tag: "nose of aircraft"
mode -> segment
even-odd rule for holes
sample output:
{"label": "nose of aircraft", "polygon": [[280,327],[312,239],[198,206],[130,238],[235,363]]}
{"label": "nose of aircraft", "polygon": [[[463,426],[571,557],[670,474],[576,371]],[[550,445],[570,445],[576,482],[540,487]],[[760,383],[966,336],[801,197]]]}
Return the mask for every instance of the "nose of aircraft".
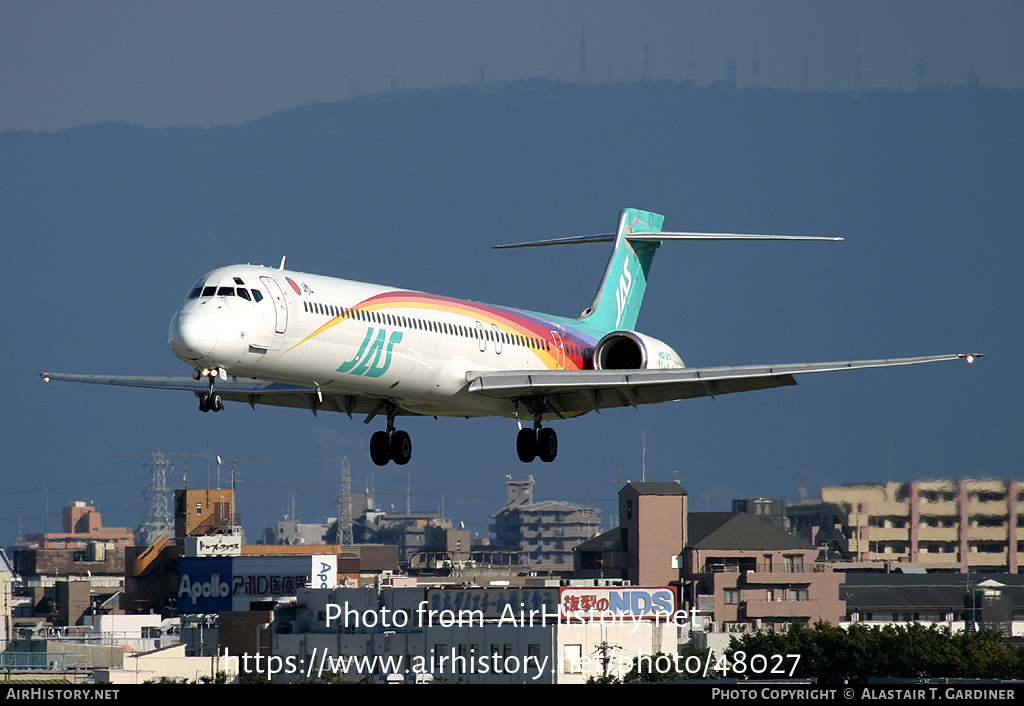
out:
{"label": "nose of aircraft", "polygon": [[217,344],[217,329],[210,317],[199,313],[178,313],[172,320],[169,331],[169,344],[173,352],[180,358],[187,361],[194,361],[208,355]]}

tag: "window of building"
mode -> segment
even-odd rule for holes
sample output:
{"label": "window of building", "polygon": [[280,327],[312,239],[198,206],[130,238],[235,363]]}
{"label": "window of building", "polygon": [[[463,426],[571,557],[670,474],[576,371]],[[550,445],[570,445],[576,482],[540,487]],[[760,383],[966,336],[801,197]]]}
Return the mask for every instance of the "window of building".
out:
{"label": "window of building", "polygon": [[563,650],[563,673],[568,674],[580,674],[582,671],[582,645],[578,644],[566,644]]}

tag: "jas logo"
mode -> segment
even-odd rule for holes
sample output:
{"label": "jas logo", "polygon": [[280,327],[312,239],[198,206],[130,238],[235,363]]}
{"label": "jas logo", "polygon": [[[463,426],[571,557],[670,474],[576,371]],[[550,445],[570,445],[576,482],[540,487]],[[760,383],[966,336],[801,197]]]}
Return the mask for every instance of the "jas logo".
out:
{"label": "jas logo", "polygon": [[387,371],[392,361],[392,353],[394,345],[401,342],[403,336],[403,332],[393,332],[388,339],[384,329],[377,330],[375,335],[375,329],[370,326],[354,358],[342,364],[337,370],[338,372],[371,377],[379,377]]}

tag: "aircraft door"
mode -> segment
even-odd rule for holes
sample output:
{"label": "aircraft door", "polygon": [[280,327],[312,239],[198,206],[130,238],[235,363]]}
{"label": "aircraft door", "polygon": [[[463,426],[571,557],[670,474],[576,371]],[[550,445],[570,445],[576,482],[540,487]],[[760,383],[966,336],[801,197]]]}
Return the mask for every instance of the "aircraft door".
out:
{"label": "aircraft door", "polygon": [[556,350],[556,369],[565,369],[565,350],[563,338],[556,332],[552,330],[552,335]]}
{"label": "aircraft door", "polygon": [[287,304],[284,293],[278,283],[272,278],[265,276],[261,276],[261,281],[265,284],[270,295],[274,302],[275,308],[275,333],[283,333],[287,330],[288,316]]}
{"label": "aircraft door", "polygon": [[495,353],[500,355],[502,351],[502,344],[501,333],[498,328],[495,324],[491,324],[491,332],[495,345]]}

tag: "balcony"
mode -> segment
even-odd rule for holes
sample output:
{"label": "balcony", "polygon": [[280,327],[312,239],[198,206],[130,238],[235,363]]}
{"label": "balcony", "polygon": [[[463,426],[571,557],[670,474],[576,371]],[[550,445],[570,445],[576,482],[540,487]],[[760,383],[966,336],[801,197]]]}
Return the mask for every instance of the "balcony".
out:
{"label": "balcony", "polygon": [[941,542],[956,543],[958,540],[958,531],[956,527],[941,527],[921,526],[918,531],[918,542]]}
{"label": "balcony", "polygon": [[870,541],[874,542],[881,541],[886,541],[909,542],[909,527],[900,528],[890,527],[875,527],[873,526],[868,529],[868,534]]}
{"label": "balcony", "polygon": [[959,564],[959,556],[957,552],[943,553],[935,553],[931,552],[927,553],[923,552],[919,554],[918,563],[933,566],[955,566]]}
{"label": "balcony", "polygon": [[783,601],[749,600],[744,602],[746,619],[785,618],[810,618],[821,614],[821,601],[816,600],[796,601]]}
{"label": "balcony", "polygon": [[720,561],[711,559],[700,567],[697,573],[755,573],[759,575],[766,575],[777,574],[783,576],[795,574],[828,572],[832,569],[809,561],[789,564],[783,561],[776,561],[769,563],[758,563],[752,560],[739,562],[731,561]]}
{"label": "balcony", "polygon": [[1006,543],[1008,540],[1008,532],[1006,526],[980,526],[968,528],[967,537],[969,542],[976,542],[981,541]]}
{"label": "balcony", "polygon": [[929,502],[922,498],[919,504],[919,511],[921,515],[948,517],[959,517],[959,512],[957,501],[938,500]]}

